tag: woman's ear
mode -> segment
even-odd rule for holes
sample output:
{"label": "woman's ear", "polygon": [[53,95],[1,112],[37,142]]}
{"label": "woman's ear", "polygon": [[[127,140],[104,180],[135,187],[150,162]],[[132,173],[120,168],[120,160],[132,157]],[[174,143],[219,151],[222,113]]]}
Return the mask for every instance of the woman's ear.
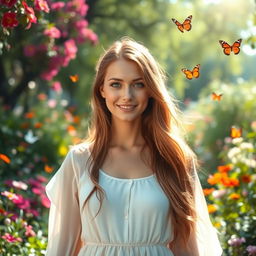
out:
{"label": "woman's ear", "polygon": [[105,94],[103,85],[101,85],[100,88],[100,93],[103,98],[105,98]]}

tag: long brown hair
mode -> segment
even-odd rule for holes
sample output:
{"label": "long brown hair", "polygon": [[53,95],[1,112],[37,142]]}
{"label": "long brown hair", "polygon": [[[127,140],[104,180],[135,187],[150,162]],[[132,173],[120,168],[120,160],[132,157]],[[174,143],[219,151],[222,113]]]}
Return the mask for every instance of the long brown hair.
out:
{"label": "long brown hair", "polygon": [[[163,71],[150,53],[147,48],[131,39],[124,38],[119,41],[116,41],[101,57],[96,68],[96,74],[93,86],[92,99],[91,106],[93,111],[91,124],[86,142],[90,144],[90,177],[95,186],[89,195],[84,204],[88,201],[91,195],[96,191],[97,198],[100,200],[100,208],[101,208],[104,192],[98,183],[99,175],[99,171],[106,157],[111,139],[111,115],[106,106],[104,98],[100,95],[100,86],[103,85],[107,69],[110,63],[121,58],[135,62],[141,71],[145,85],[150,94],[150,97],[148,105],[142,116],[142,123],[143,137],[149,149],[151,158],[150,165],[159,183],[169,200],[170,204],[170,216],[174,230],[174,238],[173,243],[180,242],[186,246],[190,234],[195,231],[195,218],[193,185],[194,185],[191,163],[194,158],[194,154],[185,142],[182,131],[182,124],[177,103],[167,90],[165,83],[166,77]],[[99,192],[100,198],[97,197]]]}

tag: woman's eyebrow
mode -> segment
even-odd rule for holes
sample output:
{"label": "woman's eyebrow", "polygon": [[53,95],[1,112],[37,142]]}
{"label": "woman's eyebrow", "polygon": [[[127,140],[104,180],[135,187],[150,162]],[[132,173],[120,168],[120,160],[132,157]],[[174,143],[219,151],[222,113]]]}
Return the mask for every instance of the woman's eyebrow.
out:
{"label": "woman's eyebrow", "polygon": [[[112,80],[119,81],[124,81],[122,79],[118,78],[112,78],[108,79],[108,81]],[[136,78],[132,80],[133,82],[141,80],[143,80],[142,77],[138,77],[140,78]]]}

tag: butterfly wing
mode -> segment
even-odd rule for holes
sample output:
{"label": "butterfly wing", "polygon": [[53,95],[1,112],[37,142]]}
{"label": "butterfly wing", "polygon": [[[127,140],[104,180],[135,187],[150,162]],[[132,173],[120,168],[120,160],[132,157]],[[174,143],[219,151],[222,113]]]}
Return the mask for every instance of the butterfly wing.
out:
{"label": "butterfly wing", "polygon": [[197,64],[193,69],[192,73],[194,78],[198,78],[200,75],[199,71],[200,67],[200,64]]}
{"label": "butterfly wing", "polygon": [[188,16],[185,20],[182,25],[184,29],[184,30],[189,31],[190,31],[192,27],[191,23],[192,17],[192,15]]}
{"label": "butterfly wing", "polygon": [[70,80],[74,83],[78,82],[79,78],[79,77],[76,73],[75,75],[71,75],[69,76]]}
{"label": "butterfly wing", "polygon": [[219,94],[219,95],[214,92],[212,94],[212,100],[219,101],[221,100],[222,96],[222,94]]}
{"label": "butterfly wing", "polygon": [[240,47],[242,40],[243,39],[238,39],[237,42],[236,40],[232,46],[232,51],[235,53],[233,54],[238,54],[240,51]]}
{"label": "butterfly wing", "polygon": [[221,45],[223,49],[224,54],[226,55],[230,55],[230,54],[232,50],[231,46],[226,42],[222,40],[219,40],[219,42]]}
{"label": "butterfly wing", "polygon": [[230,137],[233,138],[238,138],[242,136],[242,128],[231,127],[230,133]]}
{"label": "butterfly wing", "polygon": [[185,74],[187,79],[191,80],[193,78],[193,74],[192,71],[189,70],[185,68],[181,69],[181,71]]}
{"label": "butterfly wing", "polygon": [[176,19],[172,18],[172,20],[176,25],[179,30],[183,33],[184,31],[183,25],[178,21]]}

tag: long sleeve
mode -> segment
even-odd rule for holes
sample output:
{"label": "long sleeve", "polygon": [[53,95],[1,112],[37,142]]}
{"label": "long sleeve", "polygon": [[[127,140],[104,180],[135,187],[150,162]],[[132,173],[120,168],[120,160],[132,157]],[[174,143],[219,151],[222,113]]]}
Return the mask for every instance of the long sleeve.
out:
{"label": "long sleeve", "polygon": [[81,241],[80,237],[81,233],[81,221],[79,207],[76,172],[74,167],[73,160],[72,150],[70,150],[63,162],[61,166],[46,186],[46,193],[51,202],[50,213],[49,211],[48,234],[48,242],[46,256],[77,256],[81,247]]}
{"label": "long sleeve", "polygon": [[172,245],[172,250],[175,256],[222,256],[222,249],[219,242],[216,228],[214,228],[211,222],[208,211],[206,202],[201,185],[197,172],[194,167],[194,179],[195,183],[194,185],[195,191],[194,189],[195,201],[195,208],[197,216],[196,225],[196,232],[191,235],[188,242],[188,248],[186,249],[181,246],[177,245]]}

